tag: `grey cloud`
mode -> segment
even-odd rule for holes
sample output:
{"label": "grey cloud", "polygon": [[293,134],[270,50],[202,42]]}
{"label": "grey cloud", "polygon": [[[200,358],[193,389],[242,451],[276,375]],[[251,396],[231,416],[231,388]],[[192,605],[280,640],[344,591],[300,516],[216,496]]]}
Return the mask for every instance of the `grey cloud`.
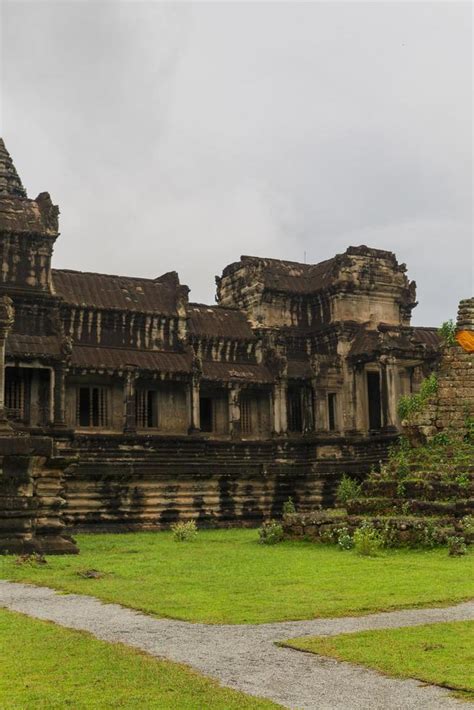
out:
{"label": "grey cloud", "polygon": [[243,252],[297,260],[319,261],[360,242],[395,251],[419,286],[415,323],[433,325],[455,315],[457,300],[472,293],[471,23],[469,3],[271,3],[39,2],[2,3],[2,132],[30,195],[48,189],[61,208],[61,232],[55,259],[56,266],[150,276],[176,268],[196,301],[213,301],[213,276]]}

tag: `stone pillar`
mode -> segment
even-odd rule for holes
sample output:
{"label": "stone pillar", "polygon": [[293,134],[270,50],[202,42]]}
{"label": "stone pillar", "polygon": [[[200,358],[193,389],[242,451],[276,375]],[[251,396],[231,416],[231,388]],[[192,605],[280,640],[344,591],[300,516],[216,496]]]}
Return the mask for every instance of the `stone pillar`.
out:
{"label": "stone pillar", "polygon": [[229,397],[228,401],[229,405],[229,431],[232,439],[239,439],[241,434],[241,410],[240,401],[241,391],[240,386],[234,385],[229,390]]}
{"label": "stone pillar", "polygon": [[53,421],[55,427],[66,427],[66,422],[65,410],[66,404],[66,368],[63,363],[60,363],[54,367],[54,414]]}
{"label": "stone pillar", "polygon": [[388,399],[387,406],[387,420],[386,425],[391,428],[398,429],[400,425],[398,414],[398,404],[401,394],[401,378],[398,364],[394,358],[389,358],[386,365],[387,379],[387,395]]}
{"label": "stone pillar", "polygon": [[273,386],[273,415],[274,419],[273,424],[273,428],[275,433],[280,436],[285,436],[288,428],[287,415],[287,381],[280,379]]}
{"label": "stone pillar", "polygon": [[386,428],[389,422],[388,401],[388,386],[387,363],[387,359],[385,355],[380,358],[380,374],[381,378],[380,383],[381,392],[380,390],[381,400],[381,424],[382,428]]}
{"label": "stone pillar", "polygon": [[124,433],[136,433],[136,415],[135,402],[136,380],[136,374],[135,370],[127,370],[125,378],[124,389],[125,419]]}
{"label": "stone pillar", "polygon": [[314,430],[314,426],[313,394],[312,390],[309,386],[305,385],[301,390],[302,421],[302,426],[303,434]]}
{"label": "stone pillar", "polygon": [[190,386],[190,394],[189,398],[190,402],[190,422],[189,433],[195,433],[200,431],[200,379],[193,376]]}
{"label": "stone pillar", "polygon": [[0,298],[0,431],[11,431],[11,427],[6,418],[5,405],[5,348],[6,338],[14,321],[14,312],[12,300],[5,295]]}

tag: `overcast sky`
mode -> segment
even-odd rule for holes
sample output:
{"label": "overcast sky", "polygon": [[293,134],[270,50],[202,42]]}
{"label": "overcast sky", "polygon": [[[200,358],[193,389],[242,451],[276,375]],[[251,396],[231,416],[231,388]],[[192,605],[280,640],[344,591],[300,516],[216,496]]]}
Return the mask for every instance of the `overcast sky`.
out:
{"label": "overcast sky", "polygon": [[153,277],[174,269],[191,289],[191,300],[214,302],[214,275],[245,253],[299,261],[318,262],[359,243],[394,251],[419,285],[415,324],[436,325],[456,314],[458,300],[473,293],[471,85],[472,26],[470,2],[351,2],[203,4],[190,3],[12,0],[2,2],[1,132],[31,198],[46,189],[61,209],[61,234],[55,249],[55,267]]}

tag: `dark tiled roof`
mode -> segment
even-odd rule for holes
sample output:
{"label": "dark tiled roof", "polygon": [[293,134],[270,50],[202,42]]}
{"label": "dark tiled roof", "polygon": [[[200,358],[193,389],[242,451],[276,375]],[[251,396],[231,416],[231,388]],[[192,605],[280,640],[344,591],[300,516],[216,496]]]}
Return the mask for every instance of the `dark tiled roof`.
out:
{"label": "dark tiled roof", "polygon": [[377,331],[360,330],[355,337],[348,356],[358,356],[370,353],[377,349],[380,342],[380,333]]}
{"label": "dark tiled roof", "polygon": [[179,292],[180,286],[175,287],[167,283],[146,279],[64,270],[53,270],[53,283],[56,293],[64,299],[68,304],[78,306],[86,306],[106,309],[111,308],[144,312],[150,312],[168,315],[176,315],[177,311]]}
{"label": "dark tiled roof", "polygon": [[301,361],[295,361],[289,360],[288,363],[287,373],[289,378],[295,379],[310,378],[315,374],[312,371],[311,366],[309,362]]}
{"label": "dark tiled roof", "polygon": [[273,378],[270,372],[264,365],[258,364],[236,363],[225,363],[210,361],[204,361],[202,365],[203,369],[203,379],[207,380],[230,381],[259,382],[257,383],[269,383],[273,382]]}
{"label": "dark tiled roof", "polygon": [[199,304],[190,303],[188,308],[189,322],[189,331],[191,335],[249,340],[255,337],[244,313],[238,310],[216,306],[210,306]]}
{"label": "dark tiled roof", "polygon": [[191,369],[191,356],[185,353],[161,352],[116,348],[108,348],[92,346],[74,346],[72,356],[71,365],[74,367],[90,369],[104,369],[121,370],[129,366],[136,367],[144,370],[168,373],[188,373]]}
{"label": "dark tiled roof", "polygon": [[10,333],[7,338],[6,343],[6,349],[7,355],[14,356],[22,356],[26,357],[31,356],[39,357],[43,355],[46,356],[61,357],[61,341],[60,337],[55,335],[49,336],[25,335],[24,334]]}
{"label": "dark tiled roof", "polygon": [[422,343],[432,348],[439,349],[441,343],[441,339],[438,333],[437,328],[421,327],[414,327],[413,329],[414,333],[413,333],[415,341]]}

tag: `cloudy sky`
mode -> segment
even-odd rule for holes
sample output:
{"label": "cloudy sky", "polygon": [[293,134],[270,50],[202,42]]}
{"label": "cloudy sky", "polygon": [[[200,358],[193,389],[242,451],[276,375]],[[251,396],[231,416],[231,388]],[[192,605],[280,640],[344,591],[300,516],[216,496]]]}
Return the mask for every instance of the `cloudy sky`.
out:
{"label": "cloudy sky", "polygon": [[444,2],[182,3],[91,1],[4,0],[1,5],[1,131],[30,196],[47,189],[61,209],[61,235],[55,250],[56,267],[153,277],[174,269],[191,288],[192,300],[213,302],[215,274],[242,254],[318,262],[352,245],[364,244],[394,251],[418,284],[417,324],[436,325],[455,314],[458,300],[473,292],[471,86],[471,3]]}

